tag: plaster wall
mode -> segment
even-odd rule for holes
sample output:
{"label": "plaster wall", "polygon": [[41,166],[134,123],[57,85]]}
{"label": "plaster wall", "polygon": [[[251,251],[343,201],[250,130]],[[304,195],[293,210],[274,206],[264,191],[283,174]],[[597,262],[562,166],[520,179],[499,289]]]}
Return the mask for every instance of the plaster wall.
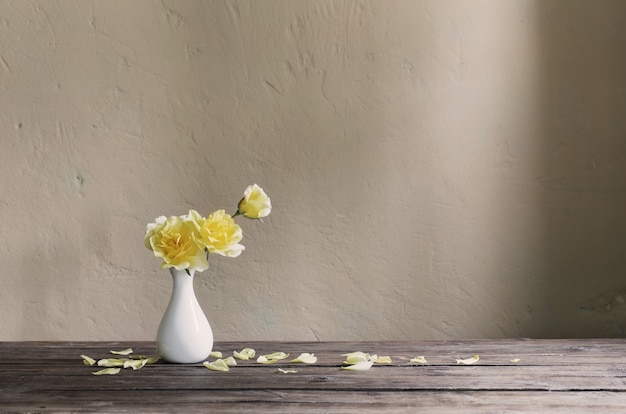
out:
{"label": "plaster wall", "polygon": [[608,0],[498,1],[477,0],[337,1],[274,0],[252,1],[1,0],[0,5],[0,288],[0,340],[152,340],[170,295],[171,279],[143,244],[145,225],[159,215],[183,215],[192,207],[204,215],[221,208],[233,213],[246,185],[256,182],[270,194],[275,210],[263,223],[240,220],[247,250],[237,259],[212,256],[209,270],[196,276],[196,293],[211,322],[217,340],[311,340],[625,336],[626,322],[626,179],[626,3]]}

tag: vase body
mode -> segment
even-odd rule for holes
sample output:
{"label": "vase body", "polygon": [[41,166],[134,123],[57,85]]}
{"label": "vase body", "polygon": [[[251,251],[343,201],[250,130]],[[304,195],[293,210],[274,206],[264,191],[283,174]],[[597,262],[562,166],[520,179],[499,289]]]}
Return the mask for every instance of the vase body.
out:
{"label": "vase body", "polygon": [[158,353],[164,360],[174,363],[196,363],[207,359],[213,347],[213,334],[209,323],[196,297],[193,286],[195,270],[190,270],[190,275],[184,270],[180,271],[170,267],[173,283],[173,287],[170,300],[159,326],[156,339]]}

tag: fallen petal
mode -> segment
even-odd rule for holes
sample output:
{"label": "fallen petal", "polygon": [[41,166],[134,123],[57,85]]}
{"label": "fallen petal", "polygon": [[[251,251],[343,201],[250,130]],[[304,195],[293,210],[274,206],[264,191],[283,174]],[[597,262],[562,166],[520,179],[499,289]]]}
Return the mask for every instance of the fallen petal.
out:
{"label": "fallen petal", "polygon": [[223,357],[222,352],[216,351],[214,351],[209,354],[209,357],[216,358],[221,358]]}
{"label": "fallen petal", "polygon": [[350,370],[357,371],[367,370],[371,368],[373,364],[373,361],[369,360],[346,366],[342,366],[342,369],[346,370]]}
{"label": "fallen petal", "polygon": [[133,349],[131,348],[127,348],[127,349],[120,351],[115,351],[111,350],[110,353],[116,355],[125,355],[123,356],[129,355],[133,353]]}
{"label": "fallen petal", "polygon": [[287,370],[279,368],[278,367],[278,371],[279,371],[285,374],[293,373],[297,373],[299,371],[295,370]]}
{"label": "fallen petal", "polygon": [[285,359],[290,356],[289,355],[288,353],[280,352],[273,352],[275,353],[267,354],[264,356],[268,359],[282,360]]}
{"label": "fallen petal", "polygon": [[290,362],[294,363],[301,362],[299,363],[312,364],[316,362],[317,362],[317,357],[312,353],[301,353],[298,357],[290,361]]}
{"label": "fallen petal", "polygon": [[98,366],[111,367],[123,367],[126,361],[130,361],[129,360],[128,358],[123,358],[119,359],[115,358],[109,358],[107,359],[100,359],[97,363]]}
{"label": "fallen petal", "polygon": [[228,367],[237,365],[237,363],[234,357],[231,356],[226,358],[225,357],[224,361]]}
{"label": "fallen petal", "polygon": [[266,364],[273,364],[279,361],[278,359],[268,359],[266,356],[262,355],[257,358],[257,363]]}
{"label": "fallen petal", "polygon": [[83,358],[83,363],[86,365],[92,366],[92,365],[96,364],[96,360],[86,355],[81,355],[82,360]]}
{"label": "fallen petal", "polygon": [[391,364],[392,362],[392,360],[390,356],[381,356],[379,357],[375,355],[371,357],[371,359],[374,363],[385,364]]}
{"label": "fallen petal", "polygon": [[157,362],[161,359],[160,358],[159,356],[154,356],[152,357],[148,357],[147,360],[147,364],[152,364]]}
{"label": "fallen petal", "polygon": [[240,351],[241,352],[234,351],[234,357],[239,359],[242,360],[249,360],[250,358],[254,358],[254,357],[256,353],[254,349],[250,348],[245,348]]}
{"label": "fallen petal", "polygon": [[229,371],[229,368],[225,361],[221,359],[218,359],[213,362],[210,363],[206,360],[203,364],[205,367],[211,370],[218,371]]}
{"label": "fallen petal", "polygon": [[458,364],[466,365],[470,365],[475,363],[479,361],[479,357],[478,355],[474,355],[473,357],[465,359],[457,359],[456,362]]}
{"label": "fallen petal", "polygon": [[94,375],[113,375],[118,374],[121,370],[121,368],[107,368],[91,373]]}
{"label": "fallen petal", "polygon": [[278,362],[278,361],[286,359],[290,355],[288,353],[280,352],[275,352],[271,354],[262,355],[257,358],[257,362],[259,363],[266,364],[272,364]]}
{"label": "fallen petal", "polygon": [[370,360],[370,358],[369,354],[358,353],[354,353],[347,356],[347,358],[342,362],[345,364],[354,365],[362,362],[366,362]]}
{"label": "fallen petal", "polygon": [[359,351],[354,352],[345,354],[342,354],[342,356],[349,357],[356,356],[360,356],[369,357],[369,354]]}
{"label": "fallen petal", "polygon": [[511,359],[510,362],[515,363],[520,362],[520,359],[518,358],[514,358],[516,359]]}
{"label": "fallen petal", "polygon": [[247,355],[239,353],[238,351],[234,351],[233,355],[234,355],[235,358],[242,360],[249,360],[249,357]]}
{"label": "fallen petal", "polygon": [[131,368],[134,370],[140,369],[144,367],[148,362],[148,361],[147,357],[146,359],[137,360],[131,359],[124,362],[123,368]]}
{"label": "fallen petal", "polygon": [[416,357],[411,359],[410,362],[421,364],[428,364],[428,361],[423,357],[425,356],[418,356]]}

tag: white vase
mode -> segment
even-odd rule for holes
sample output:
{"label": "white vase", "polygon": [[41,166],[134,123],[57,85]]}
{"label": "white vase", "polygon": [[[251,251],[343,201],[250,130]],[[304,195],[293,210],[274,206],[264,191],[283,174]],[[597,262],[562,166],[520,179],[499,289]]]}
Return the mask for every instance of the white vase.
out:
{"label": "white vase", "polygon": [[170,267],[173,283],[173,289],[169,304],[163,316],[158,329],[156,340],[158,353],[164,360],[174,363],[196,363],[205,360],[213,349],[213,334],[209,323],[195,296],[193,285],[195,271],[191,269],[188,275],[185,270],[179,271]]}

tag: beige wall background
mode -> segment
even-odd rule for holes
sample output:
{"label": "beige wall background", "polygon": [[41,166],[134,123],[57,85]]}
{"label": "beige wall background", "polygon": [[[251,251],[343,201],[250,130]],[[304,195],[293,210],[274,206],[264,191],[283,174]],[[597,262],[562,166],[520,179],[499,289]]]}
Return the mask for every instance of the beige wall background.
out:
{"label": "beige wall background", "polygon": [[232,213],[247,184],[258,183],[271,195],[274,211],[263,223],[240,220],[247,250],[238,258],[211,257],[210,269],[195,278],[196,294],[212,325],[217,340],[312,340],[626,336],[626,47],[626,2],[615,0],[496,0],[318,1],[298,0],[222,1],[0,0],[0,283],[0,340],[152,340],[170,296],[171,278],[142,243],[146,224],[158,216],[185,214],[191,207],[205,214],[223,208]]}

